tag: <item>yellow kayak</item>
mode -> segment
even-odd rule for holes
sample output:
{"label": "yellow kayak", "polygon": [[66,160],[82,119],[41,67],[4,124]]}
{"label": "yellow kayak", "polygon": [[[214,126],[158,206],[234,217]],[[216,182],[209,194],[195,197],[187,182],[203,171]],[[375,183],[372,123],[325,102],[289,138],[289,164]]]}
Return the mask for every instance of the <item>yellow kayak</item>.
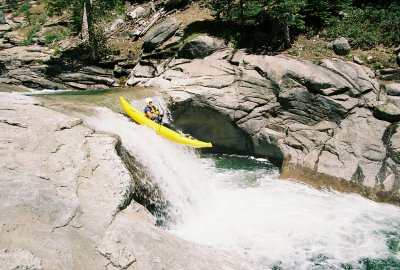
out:
{"label": "yellow kayak", "polygon": [[209,142],[204,142],[193,138],[189,138],[182,134],[170,129],[151,120],[146,117],[144,113],[137,110],[128,103],[124,98],[125,97],[120,96],[119,98],[122,106],[127,114],[136,122],[139,124],[142,124],[152,129],[157,132],[157,134],[161,135],[166,138],[177,143],[178,143],[196,148],[201,148],[212,147],[212,144]]}

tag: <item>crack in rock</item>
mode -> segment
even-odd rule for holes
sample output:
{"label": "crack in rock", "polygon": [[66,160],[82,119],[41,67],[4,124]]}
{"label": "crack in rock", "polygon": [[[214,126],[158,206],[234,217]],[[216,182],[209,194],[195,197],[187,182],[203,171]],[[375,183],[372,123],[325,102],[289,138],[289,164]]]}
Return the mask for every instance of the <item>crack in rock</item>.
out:
{"label": "crack in rock", "polygon": [[6,119],[2,119],[1,118],[0,123],[4,123],[9,125],[21,128],[27,129],[29,127],[26,125],[24,125],[20,123],[16,122],[11,122]]}

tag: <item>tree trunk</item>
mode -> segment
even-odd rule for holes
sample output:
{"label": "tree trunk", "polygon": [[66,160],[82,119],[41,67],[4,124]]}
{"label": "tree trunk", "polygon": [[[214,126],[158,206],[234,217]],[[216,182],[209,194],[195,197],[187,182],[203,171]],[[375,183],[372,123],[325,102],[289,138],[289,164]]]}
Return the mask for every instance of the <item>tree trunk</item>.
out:
{"label": "tree trunk", "polygon": [[292,47],[290,38],[289,25],[288,14],[284,19],[283,23],[284,41],[284,48],[287,49],[291,48]]}
{"label": "tree trunk", "polygon": [[88,21],[87,10],[86,4],[86,0],[84,0],[83,3],[83,12],[81,31],[81,37],[82,41],[86,43],[88,41],[89,37]]}
{"label": "tree trunk", "polygon": [[98,50],[98,44],[97,44],[95,35],[93,17],[93,0],[84,0],[83,3],[83,9],[82,28],[81,35],[83,42],[87,44],[90,50],[90,60],[95,60],[97,59],[99,55]]}
{"label": "tree trunk", "polygon": [[243,32],[244,24],[244,4],[243,0],[241,0],[239,1],[240,7],[240,22],[242,30]]}

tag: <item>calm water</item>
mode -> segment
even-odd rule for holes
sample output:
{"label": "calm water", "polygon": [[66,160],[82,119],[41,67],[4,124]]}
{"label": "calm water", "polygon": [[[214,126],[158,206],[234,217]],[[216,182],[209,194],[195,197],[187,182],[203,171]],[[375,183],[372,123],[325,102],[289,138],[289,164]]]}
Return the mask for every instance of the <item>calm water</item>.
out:
{"label": "calm water", "polygon": [[86,92],[42,95],[41,100],[48,106],[81,116],[87,125],[97,129],[117,133],[122,139],[123,145],[139,160],[160,188],[164,196],[170,203],[169,215],[173,217],[173,222],[169,221],[168,231],[178,236],[194,242],[234,252],[274,269],[367,269],[371,270],[392,269],[400,269],[400,208],[391,205],[376,203],[354,194],[346,194],[324,190],[319,190],[287,180],[278,179],[278,169],[264,159],[243,156],[202,154],[192,149],[171,142],[164,139],[145,127],[136,125],[120,114],[118,96],[122,94],[132,102],[138,102],[152,91],[131,90]]}

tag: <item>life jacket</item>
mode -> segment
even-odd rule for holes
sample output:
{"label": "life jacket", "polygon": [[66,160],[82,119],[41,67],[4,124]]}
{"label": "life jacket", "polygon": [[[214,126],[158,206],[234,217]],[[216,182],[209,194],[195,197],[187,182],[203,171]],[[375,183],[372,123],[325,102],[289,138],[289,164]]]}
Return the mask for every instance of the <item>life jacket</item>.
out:
{"label": "life jacket", "polygon": [[[160,110],[156,109],[156,107],[148,105],[147,104],[144,111],[146,111],[147,108],[150,108],[150,112],[153,114],[155,114],[159,115],[159,111]],[[145,114],[147,118],[149,118],[146,112]]]}

